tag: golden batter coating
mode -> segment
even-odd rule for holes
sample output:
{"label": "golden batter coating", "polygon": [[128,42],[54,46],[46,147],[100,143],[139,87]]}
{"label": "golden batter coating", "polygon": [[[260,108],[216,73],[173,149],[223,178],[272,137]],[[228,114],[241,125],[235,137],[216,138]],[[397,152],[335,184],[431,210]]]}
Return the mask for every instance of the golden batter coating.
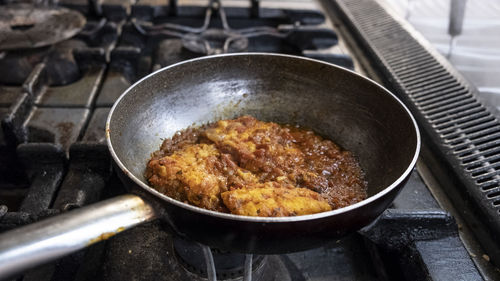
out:
{"label": "golden batter coating", "polygon": [[153,160],[148,163],[149,182],[159,191],[175,199],[182,201],[186,201],[196,206],[212,210],[224,210],[220,202],[220,193],[227,190],[226,179],[213,164],[218,161],[220,154],[214,145],[202,144],[196,144],[185,147],[181,150],[175,152],[171,155],[157,160]]}
{"label": "golden batter coating", "polygon": [[261,182],[277,180],[281,176],[284,180],[292,173],[294,168],[303,164],[304,160],[304,153],[293,143],[294,139],[287,128],[283,128],[275,123],[259,121],[251,116],[244,116],[233,120],[225,120],[216,122],[216,127],[205,130],[206,137],[215,143],[220,150],[232,155],[239,165],[241,167],[250,171],[258,176]]}
{"label": "golden batter coating", "polygon": [[289,216],[303,215],[317,213],[331,210],[332,208],[325,199],[321,197],[318,193],[305,188],[291,188],[283,187],[275,182],[267,182],[262,184],[258,184],[248,189],[238,189],[221,193],[224,204],[232,213],[239,215],[268,217]]}
{"label": "golden batter coating", "polygon": [[322,138],[311,131],[269,122],[262,122],[250,116],[244,116],[231,120],[223,120],[197,129],[189,128],[164,141],[160,150],[154,153],[147,166],[146,177],[151,185],[159,191],[173,198],[203,208],[236,214],[255,216],[290,216],[317,213],[350,205],[366,198],[366,184],[363,180],[361,169],[350,152],[341,149],[331,141]]}

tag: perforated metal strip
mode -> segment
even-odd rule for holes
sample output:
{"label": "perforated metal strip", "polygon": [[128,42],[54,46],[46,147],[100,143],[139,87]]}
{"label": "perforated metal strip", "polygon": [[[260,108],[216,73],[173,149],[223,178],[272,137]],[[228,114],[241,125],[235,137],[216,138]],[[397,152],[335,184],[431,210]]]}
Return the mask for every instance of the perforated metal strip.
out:
{"label": "perforated metal strip", "polygon": [[437,147],[441,157],[463,184],[461,192],[471,201],[466,204],[472,204],[474,209],[482,215],[482,221],[494,232],[493,237],[500,237],[500,122],[487,108],[480,104],[474,94],[476,90],[441,56],[404,23],[397,20],[375,0],[338,0],[332,1],[347,24],[354,32],[356,38],[377,63],[375,68],[381,72],[386,80],[412,110],[422,130],[430,138],[431,144]]}

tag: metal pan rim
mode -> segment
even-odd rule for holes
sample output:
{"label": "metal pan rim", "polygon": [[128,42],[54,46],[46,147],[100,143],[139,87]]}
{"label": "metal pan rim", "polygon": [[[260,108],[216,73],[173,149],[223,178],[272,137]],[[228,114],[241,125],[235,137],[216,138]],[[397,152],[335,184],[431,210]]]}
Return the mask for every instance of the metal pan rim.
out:
{"label": "metal pan rim", "polygon": [[[205,215],[214,216],[223,219],[233,220],[256,223],[285,223],[314,220],[344,214],[369,204],[383,197],[401,184],[409,176],[417,162],[421,146],[421,138],[417,123],[415,119],[407,107],[392,93],[380,84],[353,71],[346,68],[329,63],[314,59],[291,55],[271,53],[237,53],[233,54],[223,54],[207,56],[192,59],[173,64],[153,72],[139,80],[127,89],[116,101],[111,109],[106,122],[106,140],[108,148],[115,162],[122,171],[136,184],[146,191],[158,198],[169,203],[188,210]],[[144,183],[132,174],[119,159],[113,148],[109,132],[111,119],[114,111],[122,99],[138,85],[142,83],[158,73],[177,66],[203,60],[209,60],[227,56],[269,56],[282,57],[300,60],[305,60],[331,67],[338,68],[348,72],[356,76],[360,79],[366,80],[380,88],[397,102],[407,113],[410,118],[415,130],[416,138],[415,150],[411,161],[407,168],[394,182],[377,193],[357,203],[341,208],[330,211],[315,214],[287,217],[258,217],[237,215],[208,210],[175,200],[157,191]]]}

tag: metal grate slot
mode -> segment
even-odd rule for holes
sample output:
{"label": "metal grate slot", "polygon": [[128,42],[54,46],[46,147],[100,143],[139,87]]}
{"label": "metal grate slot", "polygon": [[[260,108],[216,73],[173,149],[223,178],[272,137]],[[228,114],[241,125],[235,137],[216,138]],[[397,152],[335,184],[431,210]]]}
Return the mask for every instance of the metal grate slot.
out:
{"label": "metal grate slot", "polygon": [[451,184],[445,187],[460,209],[469,209],[462,214],[473,224],[481,223],[484,227],[475,229],[487,244],[486,248],[495,250],[494,254],[500,262],[500,246],[495,243],[500,237],[500,189],[500,120],[479,102],[476,96],[476,89],[471,85],[441,56],[410,27],[394,17],[375,0],[337,0],[330,1],[346,24],[363,50],[375,62],[370,66],[375,66],[388,86],[409,106],[415,116],[433,154],[445,167],[440,169],[451,173],[443,173],[443,177],[451,178],[450,182],[459,182],[460,184]]}
{"label": "metal grate slot", "polygon": [[499,133],[494,135],[478,136],[477,138],[473,139],[467,139],[467,144],[472,144],[476,146],[479,146],[485,144],[491,144],[492,146],[499,145],[500,143],[500,137]]}
{"label": "metal grate slot", "polygon": [[500,157],[496,157],[498,158],[489,158],[491,159],[487,161],[492,164],[499,162],[500,162]]}
{"label": "metal grate slot", "polygon": [[456,99],[461,98],[463,98],[463,93],[464,95],[465,90],[461,91],[455,91],[449,91],[443,92],[439,94],[430,95],[418,101],[417,101],[419,105],[423,108],[424,108],[428,105],[437,104],[442,101],[447,101]]}
{"label": "metal grate slot", "polygon": [[458,85],[454,83],[450,78],[449,80],[451,81],[443,80],[440,82],[433,85],[435,87],[430,88],[426,90],[420,88],[418,92],[409,92],[411,93],[411,97],[416,99],[426,95],[440,92],[446,90],[451,90],[451,88],[456,87],[463,87],[460,85]]}
{"label": "metal grate slot", "polygon": [[[422,69],[426,69],[434,66],[437,65],[434,61],[425,56],[423,56],[422,59],[417,59],[413,61],[413,65],[415,68]],[[405,65],[403,65],[402,68],[393,67],[393,68],[395,71],[399,71],[403,74],[405,73],[405,69],[406,71],[411,73],[412,70],[410,69]]]}
{"label": "metal grate slot", "polygon": [[495,180],[494,176],[498,174],[493,174],[479,175],[475,177],[471,177],[478,183],[482,183],[487,182],[493,180]]}
{"label": "metal grate slot", "polygon": [[421,111],[425,114],[429,115],[432,122],[432,118],[433,114],[438,113],[443,113],[448,111],[446,110],[450,110],[450,112],[454,112],[457,110],[453,110],[460,108],[464,106],[479,106],[471,99],[464,99],[466,100],[461,100],[456,102],[448,103],[444,106],[430,107],[430,109],[429,110],[421,109]]}
{"label": "metal grate slot", "polygon": [[457,133],[446,135],[444,138],[446,142],[452,144],[458,141],[465,140],[469,140],[473,141],[484,136],[495,136],[495,134],[499,129],[497,125],[492,122],[484,124],[479,124],[475,126],[467,128],[461,128]]}
{"label": "metal grate slot", "polygon": [[410,49],[410,50],[401,51],[403,50],[399,49],[404,46],[398,46],[395,50],[387,55],[386,60],[390,62],[391,61],[398,61],[404,57],[406,57],[411,54],[413,56],[416,58],[425,58],[425,52],[419,51],[416,52]]}
{"label": "metal grate slot", "polygon": [[429,111],[433,109],[440,109],[445,105],[456,102],[463,102],[464,98],[468,98],[470,97],[467,93],[460,95],[462,93],[457,93],[448,96],[452,96],[447,98],[442,96],[440,100],[431,103],[426,101],[425,105],[419,104],[419,108],[420,107],[422,111]]}
{"label": "metal grate slot", "polygon": [[[408,57],[403,57],[398,61],[394,62],[393,66],[391,67],[395,70],[400,70],[401,68],[406,69],[407,67],[407,65],[410,60]],[[413,62],[417,61],[428,62],[432,61],[433,60],[429,59],[425,52],[423,52],[419,54],[413,54]]]}
{"label": "metal grate slot", "polygon": [[463,128],[467,128],[475,125],[484,123],[489,122],[494,122],[495,119],[489,114],[484,112],[480,112],[477,114],[477,118],[475,118],[468,116],[461,118],[458,120],[443,124],[439,126],[435,126],[436,130],[443,136],[446,136],[456,131],[458,127]]}
{"label": "metal grate slot", "polygon": [[460,145],[464,143],[472,143],[476,145],[479,145],[484,143],[493,142],[500,140],[500,134],[498,128],[494,130],[488,130],[481,132],[481,134],[478,133],[477,136],[472,137],[468,138],[463,137],[452,142],[451,145],[456,146]]}
{"label": "metal grate slot", "polygon": [[495,188],[498,188],[499,186],[496,182],[492,181],[493,182],[489,182],[481,184],[481,189],[484,191],[488,191]]}
{"label": "metal grate slot", "polygon": [[428,114],[427,117],[430,121],[444,117],[453,117],[462,113],[463,111],[475,109],[483,109],[480,104],[475,103],[471,103],[473,104],[467,104],[463,106],[458,107],[452,110],[447,111],[443,110],[442,112],[437,111],[433,114]]}
{"label": "metal grate slot", "polygon": [[494,148],[499,145],[497,144],[499,143],[491,143],[487,142],[489,143],[480,144],[476,144],[473,146],[470,145],[462,147],[458,147],[453,150],[454,154],[470,153],[470,154],[475,153],[477,154],[478,152],[487,150],[488,149]]}
{"label": "metal grate slot", "polygon": [[500,190],[499,190],[497,191],[496,191],[492,193],[488,193],[487,196],[489,198],[493,198],[500,197]]}
{"label": "metal grate slot", "polygon": [[472,171],[472,176],[475,177],[481,175],[483,175],[489,173],[497,173],[491,170],[493,170],[497,171],[499,168],[500,170],[499,165],[489,165]]}
{"label": "metal grate slot", "polygon": [[500,156],[498,155],[494,155],[488,157],[484,156],[480,158],[479,157],[473,158],[469,161],[463,161],[465,165],[466,163],[467,165],[465,167],[467,171],[474,169],[474,167],[478,167],[485,161],[491,163],[495,163],[499,161],[500,161]]}
{"label": "metal grate slot", "polygon": [[462,119],[467,120],[473,119],[482,114],[486,114],[491,115],[490,113],[486,112],[483,111],[481,107],[477,107],[470,110],[461,112],[455,116],[446,116],[442,118],[440,118],[434,119],[434,123],[433,124],[436,129],[436,131],[439,126],[447,126],[447,124],[452,124],[455,122],[461,122]]}
{"label": "metal grate slot", "polygon": [[437,86],[433,89],[428,91],[423,91],[418,94],[419,95],[415,94],[413,98],[416,99],[424,99],[429,96],[433,97],[436,96],[447,94],[451,92],[466,91],[467,91],[464,86],[458,85],[454,83],[440,83],[435,85]]}
{"label": "metal grate slot", "polygon": [[[384,59],[388,61],[400,56],[405,55],[412,54],[417,58],[424,58],[424,56],[425,52],[413,45],[414,44],[402,42],[402,44],[398,46],[385,45],[385,52],[386,56]],[[383,39],[385,40],[383,35],[382,34],[379,38],[379,39]],[[376,38],[374,41],[378,41]]]}
{"label": "metal grate slot", "polygon": [[400,73],[399,77],[403,80],[408,80],[412,81],[417,80],[421,80],[425,78],[435,77],[435,75],[441,73],[439,72],[443,71],[443,67],[437,64],[424,68],[407,69],[404,71],[400,71]]}
{"label": "metal grate slot", "polygon": [[[471,165],[466,167],[466,170],[469,171],[473,172],[474,171],[481,167],[482,167],[482,163],[481,164]],[[482,160],[480,161],[482,162]]]}
{"label": "metal grate slot", "polygon": [[486,151],[482,153],[477,153],[477,154],[465,157],[461,157],[461,158],[465,168],[466,167],[470,165],[477,165],[481,164],[485,161],[489,162],[491,159],[495,159],[500,157],[496,152],[496,149],[493,149],[494,153],[488,153],[490,152]]}
{"label": "metal grate slot", "polygon": [[[448,77],[437,76],[436,78],[428,79],[429,80],[423,79],[416,79],[411,82],[406,82],[405,87],[404,85],[405,90],[411,91],[420,90],[418,91],[432,88],[441,82],[447,81],[445,82],[450,83],[454,83],[454,80]],[[426,85],[422,87],[423,86],[419,84],[426,81]]]}
{"label": "metal grate slot", "polygon": [[477,120],[474,119],[467,123],[468,126],[463,126],[457,125],[455,129],[453,130],[448,130],[445,132],[441,132],[441,137],[447,142],[455,140],[461,136],[464,137],[469,138],[469,135],[463,135],[469,133],[477,132],[478,130],[491,128],[493,122],[487,122],[483,123]]}
{"label": "metal grate slot", "polygon": [[[380,29],[382,32],[395,32],[399,31],[398,29],[391,26],[381,26]],[[383,38],[383,36],[378,36],[380,37],[374,37],[374,40],[379,40]]]}

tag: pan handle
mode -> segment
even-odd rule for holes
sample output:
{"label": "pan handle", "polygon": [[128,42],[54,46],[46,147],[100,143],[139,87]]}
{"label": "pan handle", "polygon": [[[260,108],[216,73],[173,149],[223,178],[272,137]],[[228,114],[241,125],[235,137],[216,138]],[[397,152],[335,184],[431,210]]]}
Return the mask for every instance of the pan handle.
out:
{"label": "pan handle", "polygon": [[78,209],[22,227],[0,234],[0,280],[4,279],[31,267],[56,259],[108,238],[122,231],[142,223],[152,220],[156,217],[152,206],[136,195],[123,195]]}

